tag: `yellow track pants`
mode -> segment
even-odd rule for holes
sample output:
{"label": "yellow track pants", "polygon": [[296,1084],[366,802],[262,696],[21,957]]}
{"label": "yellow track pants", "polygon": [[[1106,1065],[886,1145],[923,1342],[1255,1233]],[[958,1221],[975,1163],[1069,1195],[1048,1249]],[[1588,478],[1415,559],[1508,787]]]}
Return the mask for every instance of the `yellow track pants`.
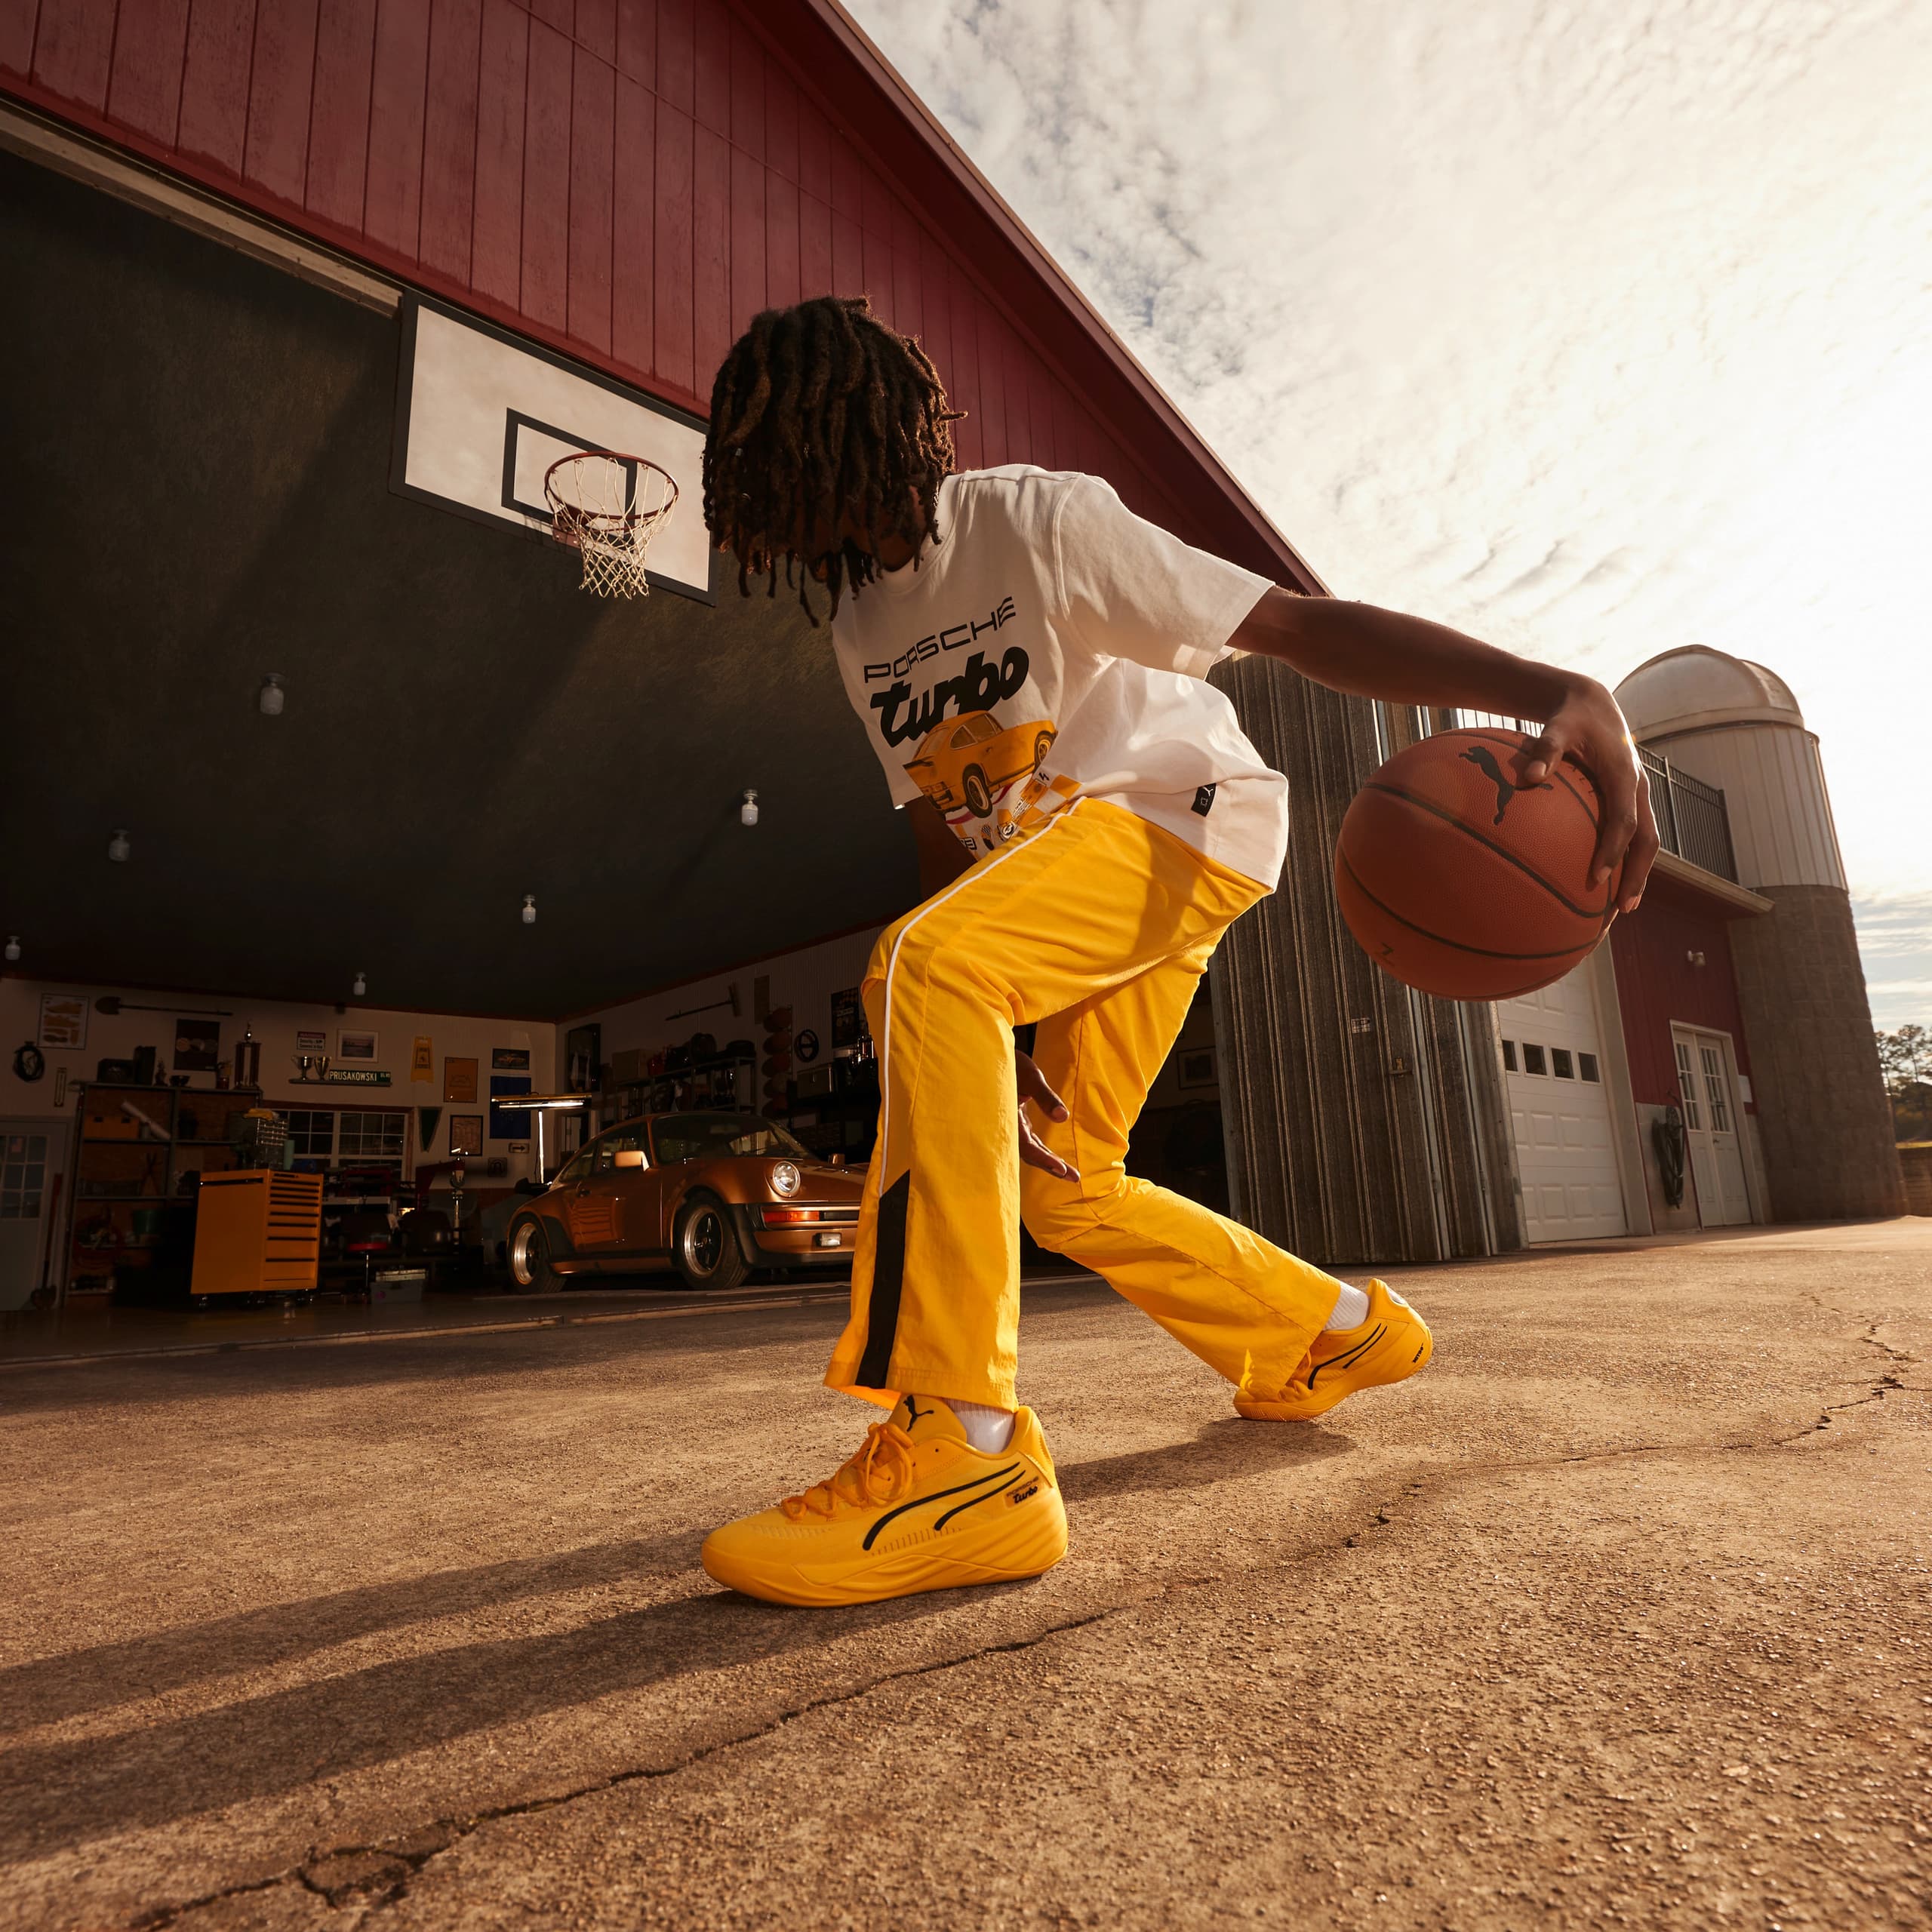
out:
{"label": "yellow track pants", "polygon": [[[1124,1171],[1129,1135],[1152,1082],[1171,1050],[1220,934],[1265,889],[1123,808],[1084,799],[972,869],[881,935],[862,992],[879,1057],[882,1106],[855,1248],[851,1315],[826,1377],[828,1385],[889,1407],[903,1392],[1015,1407],[1020,1221],[1043,1246],[1094,1270],[1238,1388],[1273,1391],[1287,1381],[1333,1309],[1340,1284],[1233,1222]],[[1081,1178],[1063,1181],[1019,1161],[1012,1028],[1036,1021],[1035,1063],[1070,1111],[1066,1124],[1036,1124]]]}

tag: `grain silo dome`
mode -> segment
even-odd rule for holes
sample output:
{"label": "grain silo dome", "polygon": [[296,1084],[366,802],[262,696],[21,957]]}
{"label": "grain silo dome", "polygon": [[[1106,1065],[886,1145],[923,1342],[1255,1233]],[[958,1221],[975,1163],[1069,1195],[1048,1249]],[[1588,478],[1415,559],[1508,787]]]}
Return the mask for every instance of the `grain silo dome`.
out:
{"label": "grain silo dome", "polygon": [[1614,692],[1638,741],[1646,742],[1684,733],[1740,724],[1764,724],[1804,728],[1802,712],[1789,687],[1775,673],[1760,665],[1705,646],[1688,646],[1666,651],[1642,664],[1621,681]]}

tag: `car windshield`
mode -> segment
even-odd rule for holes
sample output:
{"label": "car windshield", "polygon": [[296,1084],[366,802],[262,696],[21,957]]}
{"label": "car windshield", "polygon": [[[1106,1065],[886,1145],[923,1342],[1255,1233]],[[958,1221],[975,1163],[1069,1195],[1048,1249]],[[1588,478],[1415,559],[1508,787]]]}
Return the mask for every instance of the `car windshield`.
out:
{"label": "car windshield", "polygon": [[783,1129],[756,1114],[687,1113],[661,1118],[654,1122],[653,1129],[659,1160],[664,1162],[726,1155],[809,1157],[808,1151]]}

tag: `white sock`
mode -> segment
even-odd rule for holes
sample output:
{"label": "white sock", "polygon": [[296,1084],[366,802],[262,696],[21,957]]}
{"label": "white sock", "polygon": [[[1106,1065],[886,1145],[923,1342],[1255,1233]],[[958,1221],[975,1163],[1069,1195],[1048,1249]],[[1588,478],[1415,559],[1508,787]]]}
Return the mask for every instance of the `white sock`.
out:
{"label": "white sock", "polygon": [[1004,1451],[1011,1441],[1015,1420],[1014,1412],[1002,1408],[943,1398],[974,1447],[984,1454],[995,1454]]}
{"label": "white sock", "polygon": [[1335,1308],[1324,1327],[1326,1331],[1346,1331],[1360,1326],[1367,1320],[1369,1302],[1365,1291],[1345,1284],[1341,1286]]}

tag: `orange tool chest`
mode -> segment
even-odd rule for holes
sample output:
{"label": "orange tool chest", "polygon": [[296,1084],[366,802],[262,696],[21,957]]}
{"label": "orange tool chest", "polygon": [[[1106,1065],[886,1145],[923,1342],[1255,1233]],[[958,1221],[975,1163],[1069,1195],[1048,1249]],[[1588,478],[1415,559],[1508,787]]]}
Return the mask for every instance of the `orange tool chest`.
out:
{"label": "orange tool chest", "polygon": [[198,1192],[191,1291],[193,1296],[227,1294],[312,1293],[317,1286],[321,1212],[322,1176],[269,1169],[246,1169],[205,1175]]}

